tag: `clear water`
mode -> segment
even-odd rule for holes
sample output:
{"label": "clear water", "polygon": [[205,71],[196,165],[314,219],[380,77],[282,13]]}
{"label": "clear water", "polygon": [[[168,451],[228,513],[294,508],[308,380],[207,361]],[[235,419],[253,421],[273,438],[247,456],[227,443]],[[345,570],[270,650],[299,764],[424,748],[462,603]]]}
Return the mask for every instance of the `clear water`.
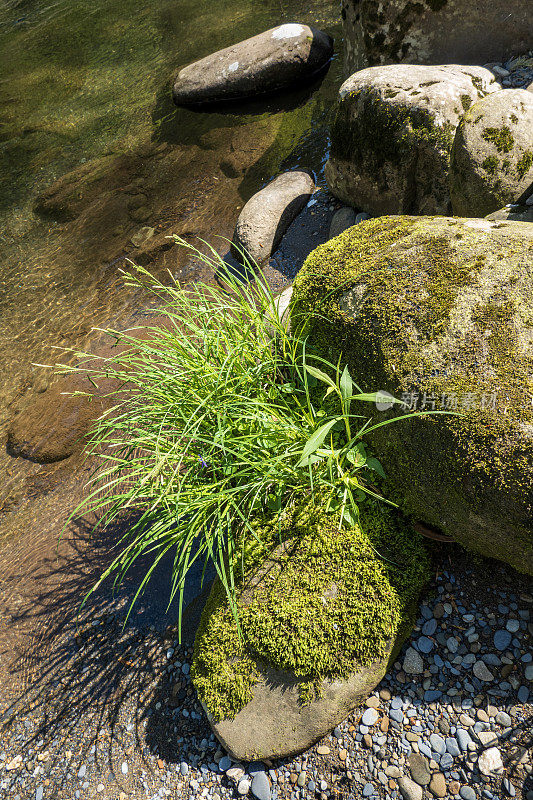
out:
{"label": "clear water", "polygon": [[[340,77],[338,59],[314,93],[300,93],[220,113],[198,113],[174,108],[169,95],[173,77],[181,66],[222,47],[284,22],[308,22],[331,32],[339,46],[340,18],[338,4],[329,0],[69,0],[0,0],[0,433],[4,438],[12,417],[25,403],[41,402],[43,431],[50,425],[58,399],[50,386],[50,371],[38,365],[56,363],[60,352],[53,347],[88,347],[94,342],[93,326],[119,325],[143,309],[144,299],[125,290],[119,269],[127,256],[141,261],[156,273],[169,270],[184,283],[195,277],[178,248],[168,249],[168,234],[197,235],[216,243],[215,235],[231,236],[236,217],[245,200],[281,169],[302,165],[320,173],[327,145],[327,120]],[[61,559],[55,549],[64,522],[83,494],[88,467],[77,458],[45,466],[9,456],[3,445],[0,451],[0,542],[1,606],[9,610],[36,606],[37,586],[55,586],[79,567],[80,587],[73,578],[74,595],[82,596],[91,532],[79,529],[61,541]],[[156,232],[147,245],[136,249],[130,241],[146,225]],[[86,566],[74,567],[72,545]],[[93,558],[86,573],[92,576],[99,559]],[[65,574],[58,578],[57,564]]]}

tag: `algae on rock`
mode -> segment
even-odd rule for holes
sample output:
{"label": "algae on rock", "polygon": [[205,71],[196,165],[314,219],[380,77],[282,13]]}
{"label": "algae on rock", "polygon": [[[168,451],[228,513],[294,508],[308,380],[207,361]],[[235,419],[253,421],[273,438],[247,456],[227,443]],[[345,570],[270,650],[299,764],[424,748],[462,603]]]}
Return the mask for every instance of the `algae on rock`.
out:
{"label": "algae on rock", "polygon": [[427,217],[389,217],[364,222],[316,249],[307,259],[294,284],[291,313],[307,316],[311,340],[332,361],[341,353],[363,389],[379,387],[423,409],[457,410],[462,416],[442,415],[408,419],[375,431],[372,441],[387,470],[389,494],[401,503],[405,511],[452,536],[468,548],[505,561],[522,571],[533,574],[533,291],[531,280],[533,265],[533,225],[526,223]]}

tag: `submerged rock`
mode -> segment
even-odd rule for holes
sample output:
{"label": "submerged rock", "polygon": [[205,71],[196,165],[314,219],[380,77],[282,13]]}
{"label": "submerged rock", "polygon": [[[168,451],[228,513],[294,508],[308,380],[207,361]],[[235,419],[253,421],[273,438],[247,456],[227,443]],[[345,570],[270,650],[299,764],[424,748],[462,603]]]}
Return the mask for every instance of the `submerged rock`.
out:
{"label": "submerged rock", "polygon": [[466,113],[457,130],[453,147],[450,171],[450,188],[454,215],[459,216],[482,217],[498,210],[507,204],[520,202],[525,193],[530,193],[533,182],[533,95],[522,89],[509,89],[489,96],[474,104]]}
{"label": "submerged rock", "polygon": [[413,64],[461,63],[468,64],[484,64],[490,61],[500,61],[511,53],[523,52],[529,49],[533,40],[533,19],[527,4],[522,0],[493,0],[480,6],[467,0],[428,0],[424,3],[410,0],[388,0],[376,9],[376,0],[343,0],[344,40],[346,74],[370,65],[398,62]]}
{"label": "submerged rock", "polygon": [[276,249],[290,224],[307,203],[315,189],[314,178],[306,171],[290,171],[279,176],[250,198],[243,208],[238,218],[232,242],[232,253],[237,259],[242,260],[242,249],[246,252],[251,260],[259,264],[267,260]]}
{"label": "submerged rock", "polygon": [[[196,638],[192,673],[194,683],[217,737],[233,758],[245,760],[278,758],[301,752],[334,728],[380,681],[411,628],[411,607],[428,575],[427,558],[419,539],[407,523],[394,516],[384,504],[370,505],[362,516],[361,527],[338,530],[338,521],[316,507],[285,515],[278,533],[277,523],[255,528],[260,541],[249,547],[238,603],[241,636],[220,583],[216,584],[207,605]],[[385,548],[394,560],[387,562],[378,555]]]}
{"label": "submerged rock", "polygon": [[61,382],[51,386],[46,392],[30,398],[12,421],[8,429],[7,448],[10,455],[17,456],[39,463],[51,463],[63,460],[84,448],[91,424],[102,411],[102,405],[96,397],[91,401],[90,397],[64,394],[65,387]]}
{"label": "submerged rock", "polygon": [[326,166],[326,178],[332,193],[346,203],[377,215],[401,213],[430,214],[450,212],[448,177],[451,151],[455,132],[465,109],[482,97],[501,88],[487,69],[473,67],[392,65],[367,69],[350,76],[340,88],[338,106],[333,126],[330,158]]}
{"label": "submerged rock", "polygon": [[[451,536],[470,549],[507,562],[519,570],[533,575],[533,385],[531,379],[533,372],[533,225],[522,222],[495,222],[479,219],[387,217],[362,223],[313,251],[293,283],[293,311],[310,315],[310,336],[335,364],[340,350],[364,390],[382,389],[403,400],[410,410],[446,410],[459,412],[461,416],[441,415],[411,418],[376,430],[371,439],[388,475],[388,492],[415,518]],[[392,416],[402,413],[391,408],[384,414]]]}
{"label": "submerged rock", "polygon": [[333,40],[329,35],[313,27],[295,23],[288,23],[266,31],[251,38],[216,52],[180,70],[174,84],[173,98],[176,105],[194,105],[250,98],[269,93],[307,81],[326,67],[333,53]]}

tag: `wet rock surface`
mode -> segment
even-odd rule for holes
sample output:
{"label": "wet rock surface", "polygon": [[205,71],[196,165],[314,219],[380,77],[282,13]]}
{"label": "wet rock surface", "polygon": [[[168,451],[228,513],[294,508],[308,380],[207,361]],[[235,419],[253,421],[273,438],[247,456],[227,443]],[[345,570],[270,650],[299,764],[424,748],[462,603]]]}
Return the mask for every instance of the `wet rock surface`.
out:
{"label": "wet rock surface", "polygon": [[333,53],[333,41],[329,35],[313,27],[296,23],[286,23],[212,54],[180,70],[174,84],[173,93],[174,102],[178,105],[212,104],[217,102],[244,99],[286,88],[310,79],[326,67]]}

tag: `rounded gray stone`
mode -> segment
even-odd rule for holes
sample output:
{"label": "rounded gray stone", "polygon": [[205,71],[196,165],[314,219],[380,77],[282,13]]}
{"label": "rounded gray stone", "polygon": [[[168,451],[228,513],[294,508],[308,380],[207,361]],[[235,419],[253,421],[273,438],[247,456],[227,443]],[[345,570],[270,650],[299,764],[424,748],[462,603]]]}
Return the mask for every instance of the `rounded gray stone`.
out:
{"label": "rounded gray stone", "polygon": [[287,23],[271,29],[212,54],[181,69],[176,78],[173,89],[173,100],[178,105],[196,105],[243,99],[273,92],[310,79],[327,65],[333,53],[333,40],[329,35],[311,26],[294,23]]}
{"label": "rounded gray stone", "polygon": [[403,671],[407,674],[414,675],[421,674],[424,670],[424,664],[421,656],[413,647],[409,647],[406,652],[403,664]]}
{"label": "rounded gray stone", "polygon": [[467,217],[483,217],[494,212],[508,204],[520,202],[533,183],[533,95],[522,89],[507,89],[492,94],[474,103],[466,112],[456,131],[450,167],[450,191],[454,215]]}
{"label": "rounded gray stone", "polygon": [[259,800],[270,800],[271,796],[271,790],[268,778],[264,771],[259,771],[253,777],[251,785],[251,793]]}
{"label": "rounded gray stone", "polygon": [[249,199],[239,214],[232,242],[231,250],[234,257],[242,263],[244,259],[242,250],[248,258],[259,265],[265,262],[277,248],[286,230],[308,201],[315,189],[314,179],[306,171],[296,170],[281,174]]}
{"label": "rounded gray stone", "polygon": [[494,677],[484,662],[480,660],[475,663],[473,667],[473,673],[475,677],[484,682],[490,682],[494,680]]}
{"label": "rounded gray stone", "polygon": [[348,206],[344,206],[336,211],[333,217],[330,225],[329,236],[330,239],[339,235],[356,223],[356,214],[354,209]]}
{"label": "rounded gray stone", "polygon": [[368,727],[372,727],[377,721],[379,717],[378,712],[373,708],[367,708],[363,714],[362,719],[362,723]]}

